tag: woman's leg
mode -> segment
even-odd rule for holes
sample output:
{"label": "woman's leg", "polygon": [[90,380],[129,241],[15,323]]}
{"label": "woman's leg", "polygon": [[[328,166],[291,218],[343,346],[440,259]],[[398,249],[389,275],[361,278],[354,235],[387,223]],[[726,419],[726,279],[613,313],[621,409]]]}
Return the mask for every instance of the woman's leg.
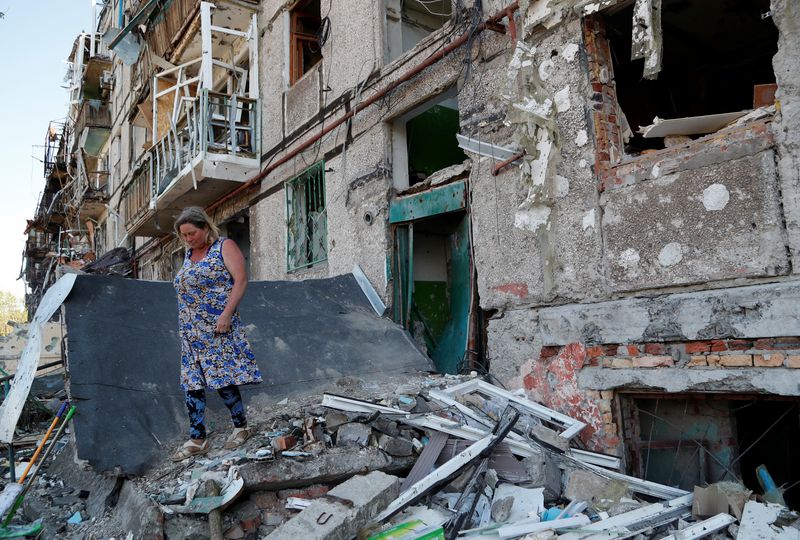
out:
{"label": "woman's leg", "polygon": [[198,390],[187,390],[185,396],[185,402],[187,407],[190,423],[189,435],[191,439],[201,440],[206,438],[206,431],[204,421],[206,403],[205,392],[203,388]]}
{"label": "woman's leg", "polygon": [[239,389],[235,384],[219,389],[218,392],[224,403],[229,410],[230,411],[232,420],[235,427],[240,428],[246,427],[247,423],[242,398]]}

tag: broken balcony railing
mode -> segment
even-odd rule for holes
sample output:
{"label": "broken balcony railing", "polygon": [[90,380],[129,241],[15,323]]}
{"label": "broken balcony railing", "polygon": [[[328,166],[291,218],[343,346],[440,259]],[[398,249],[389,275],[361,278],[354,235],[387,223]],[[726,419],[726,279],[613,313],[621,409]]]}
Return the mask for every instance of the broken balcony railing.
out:
{"label": "broken balcony railing", "polygon": [[184,98],[187,112],[180,126],[174,127],[154,145],[152,150],[151,185],[151,207],[156,197],[165,191],[175,178],[200,155],[202,160],[209,153],[248,157],[256,157],[258,147],[258,100],[241,96],[222,94],[202,89],[197,98]]}
{"label": "broken balcony railing", "polygon": [[222,94],[201,89],[196,97],[183,97],[183,107],[186,112],[178,125],[170,129],[142,158],[142,164],[125,190],[123,196],[123,206],[129,221],[133,222],[158,206],[158,198],[168,190],[178,177],[190,176],[195,189],[198,182],[204,179],[196,172],[196,165],[203,160],[227,156],[254,159],[258,158],[259,140],[258,100],[237,95]]}

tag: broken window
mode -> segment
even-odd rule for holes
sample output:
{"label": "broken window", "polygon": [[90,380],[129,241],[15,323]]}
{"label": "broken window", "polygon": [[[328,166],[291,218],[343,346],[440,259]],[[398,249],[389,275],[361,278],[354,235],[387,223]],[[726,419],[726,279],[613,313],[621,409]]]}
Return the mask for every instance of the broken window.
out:
{"label": "broken window", "polygon": [[295,178],[286,182],[285,187],[287,231],[286,241],[287,267],[288,272],[310,267],[327,260],[327,224],[324,175],[324,163],[320,161]]}
{"label": "broken window", "polygon": [[442,27],[452,17],[452,0],[387,0],[386,6],[387,14],[387,35],[388,55],[390,61],[398,57],[404,52],[411,49],[424,38],[432,32]]}
{"label": "broken window", "polygon": [[[721,481],[739,481],[756,493],[764,492],[756,476],[756,469],[763,464],[778,485],[791,485],[800,479],[800,469],[791,446],[785,443],[800,439],[800,415],[797,400],[765,399],[761,396],[733,395],[700,395],[623,395],[621,404],[626,449],[632,473],[644,479],[688,490]],[[788,505],[796,509],[800,503],[800,496],[786,490],[785,497]]]}
{"label": "broken window", "polygon": [[423,182],[434,173],[450,166],[462,163],[467,157],[458,145],[456,135],[459,131],[459,116],[457,100],[453,98],[440,99],[425,105],[421,109],[394,121],[394,131],[395,185],[399,190]]}
{"label": "broken window", "polygon": [[323,29],[320,7],[320,0],[306,0],[299,3],[290,13],[290,25],[291,29],[290,40],[290,85],[296,82],[322,59],[321,45],[324,41]]}
{"label": "broken window", "polygon": [[[760,98],[765,91],[773,97],[775,78],[771,60],[777,49],[777,29],[768,15],[770,8],[770,0],[663,0],[659,25],[656,1],[640,0],[607,11],[604,15],[605,33],[613,66],[613,87],[622,114],[615,120],[623,135],[630,128],[624,149],[626,154],[637,154],[649,149],[659,149],[716,131],[742,115],[743,111],[771,104],[770,98]],[[657,123],[656,119],[693,119],[674,123],[644,136],[639,132],[641,127]],[[652,50],[652,56],[631,60],[641,50]],[[651,6],[654,14],[651,19],[642,15]]]}

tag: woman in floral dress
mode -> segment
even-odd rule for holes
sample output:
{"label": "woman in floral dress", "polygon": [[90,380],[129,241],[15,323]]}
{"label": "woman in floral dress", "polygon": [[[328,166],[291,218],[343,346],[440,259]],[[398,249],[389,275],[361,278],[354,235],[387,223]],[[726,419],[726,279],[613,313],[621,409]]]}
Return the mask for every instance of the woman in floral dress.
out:
{"label": "woman in floral dress", "polygon": [[241,323],[237,307],[243,296],[247,282],[244,258],[240,250],[232,240],[220,237],[218,229],[201,207],[189,207],[184,209],[175,224],[175,231],[187,248],[183,265],[175,277],[174,284],[178,299],[181,348],[181,387],[185,393],[190,423],[190,439],[171,457],[175,461],[206,453],[209,449],[204,422],[206,403],[205,388],[217,390],[231,414],[234,429],[224,448],[236,448],[246,441],[250,435],[238,386],[262,382],[262,378]]}

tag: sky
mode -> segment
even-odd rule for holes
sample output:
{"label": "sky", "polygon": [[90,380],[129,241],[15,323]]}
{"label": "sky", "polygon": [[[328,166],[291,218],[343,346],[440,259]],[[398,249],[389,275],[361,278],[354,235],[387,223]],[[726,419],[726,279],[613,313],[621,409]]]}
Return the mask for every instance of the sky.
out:
{"label": "sky", "polygon": [[20,272],[25,241],[24,231],[27,219],[32,218],[44,183],[42,158],[45,150],[41,147],[50,120],[63,119],[67,112],[68,96],[64,80],[67,66],[65,62],[76,36],[91,26],[91,0],[0,0],[0,11],[5,14],[0,22],[0,291],[9,291],[19,296],[25,295],[23,280],[16,280]]}

